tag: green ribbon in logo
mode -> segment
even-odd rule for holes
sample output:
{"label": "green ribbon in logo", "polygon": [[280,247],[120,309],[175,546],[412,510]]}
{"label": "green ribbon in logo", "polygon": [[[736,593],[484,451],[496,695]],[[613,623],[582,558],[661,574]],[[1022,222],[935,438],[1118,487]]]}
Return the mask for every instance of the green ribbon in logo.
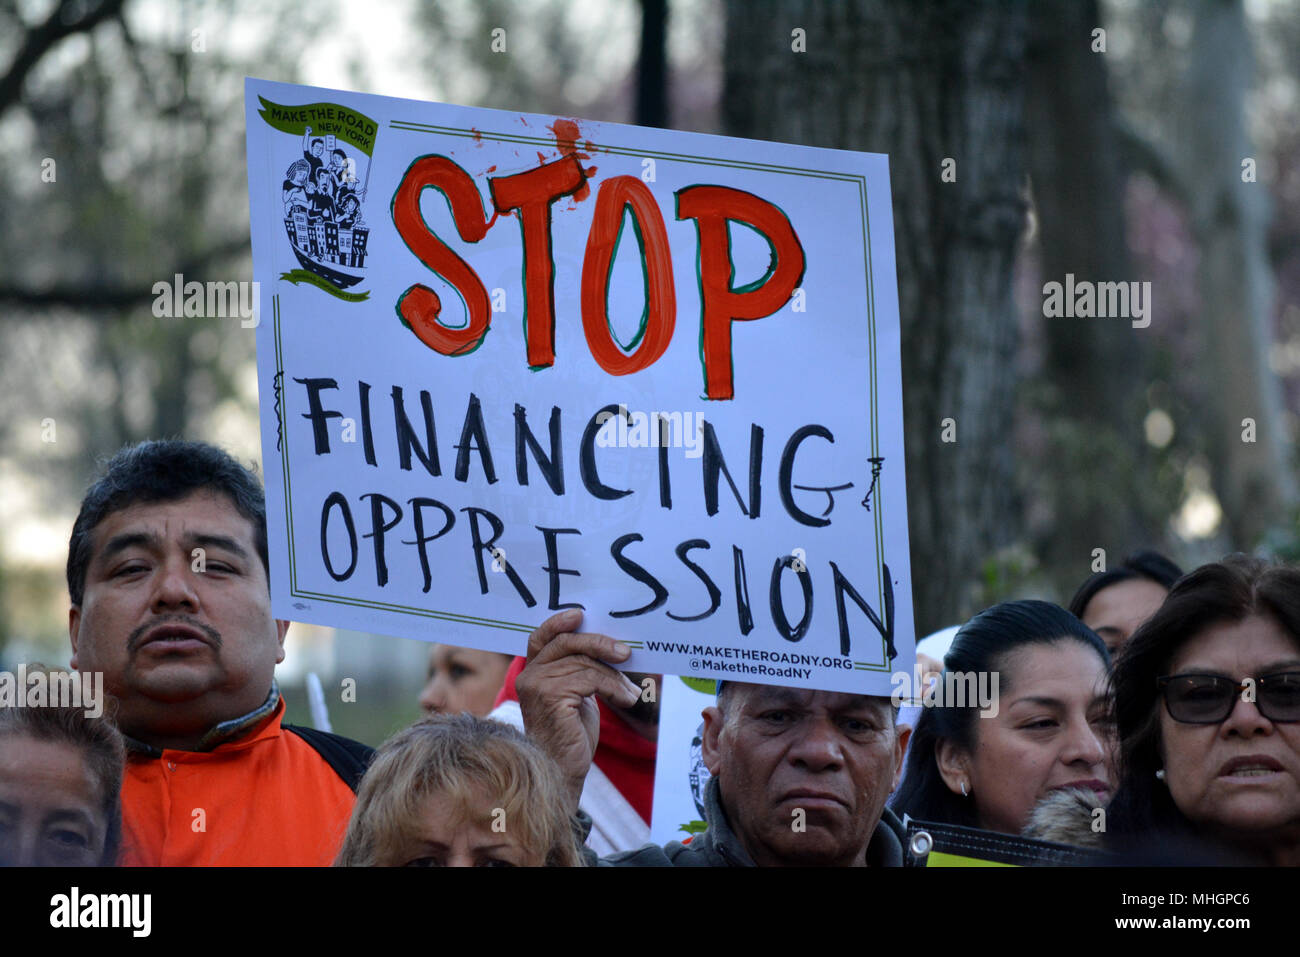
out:
{"label": "green ribbon in logo", "polygon": [[360,302],[369,298],[369,292],[355,293],[348,293],[341,290],[318,275],[303,269],[298,269],[288,272],[282,272],[279,278],[294,284],[307,283],[316,286],[331,295],[348,302]]}
{"label": "green ribbon in logo", "polygon": [[348,143],[368,156],[372,156],[378,128],[376,121],[357,111],[338,104],[324,102],[291,106],[273,103],[259,96],[262,107],[258,113],[272,128],[301,137],[309,125],[314,136],[335,135],[337,141]]}

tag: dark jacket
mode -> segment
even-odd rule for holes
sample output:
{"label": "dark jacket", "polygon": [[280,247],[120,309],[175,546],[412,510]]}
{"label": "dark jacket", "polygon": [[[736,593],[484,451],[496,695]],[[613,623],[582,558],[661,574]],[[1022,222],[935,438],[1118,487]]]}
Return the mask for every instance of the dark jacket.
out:
{"label": "dark jacket", "polygon": [[[756,866],[731,828],[721,804],[717,779],[711,777],[705,789],[705,815],[709,825],[707,831],[696,835],[688,845],[675,841],[661,847],[649,844],[637,850],[623,852],[598,860],[589,848],[584,848],[588,866],[710,867],[751,867]],[[903,863],[904,829],[897,817],[886,807],[867,847],[867,862],[869,866],[900,867]]]}

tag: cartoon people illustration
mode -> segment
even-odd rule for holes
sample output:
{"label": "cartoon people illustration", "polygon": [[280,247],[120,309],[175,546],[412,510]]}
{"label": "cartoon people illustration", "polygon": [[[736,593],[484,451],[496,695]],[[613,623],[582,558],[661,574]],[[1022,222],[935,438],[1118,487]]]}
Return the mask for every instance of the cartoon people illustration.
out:
{"label": "cartoon people illustration", "polygon": [[340,202],[337,222],[340,228],[352,228],[359,225],[364,225],[364,221],[360,217],[360,202],[355,193],[347,192]]}
{"label": "cartoon people illustration", "polygon": [[333,180],[328,170],[322,167],[316,171],[314,184],[308,184],[307,191],[310,204],[308,210],[309,219],[333,221],[335,214],[335,209]]}
{"label": "cartoon people illustration", "polygon": [[308,182],[310,167],[306,160],[295,160],[286,171],[286,177],[282,185],[282,197],[285,207],[285,216],[290,217],[295,206],[306,210],[310,207],[310,201],[305,186]]}
{"label": "cartoon people illustration", "polygon": [[360,183],[353,176],[346,184],[339,188],[338,192],[335,194],[336,206],[341,209],[345,198],[349,196],[355,197],[359,203],[365,200],[365,189],[358,189]]}
{"label": "cartoon people illustration", "polygon": [[312,127],[304,126],[301,158],[292,158],[285,172],[281,190],[287,236],[302,267],[341,288],[358,283],[362,277],[354,271],[364,269],[370,229],[361,214],[366,190],[358,175],[358,162],[343,148],[335,146],[335,134],[315,135]]}
{"label": "cartoon people illustration", "polygon": [[323,156],[325,146],[324,139],[319,137],[312,138],[312,127],[307,126],[304,133],[303,144],[303,156],[309,165],[310,173],[309,180],[315,183],[317,171],[325,166]]}
{"label": "cartoon people illustration", "polygon": [[346,154],[342,149],[337,148],[332,151],[328,168],[334,180],[336,193],[349,183],[349,171]]}
{"label": "cartoon people illustration", "polygon": [[347,157],[344,151],[340,149],[333,150],[329,169],[335,180],[335,190],[334,194],[336,209],[341,210],[347,196],[352,195],[356,197],[359,206],[365,197],[365,190],[360,183],[355,172],[355,162]]}

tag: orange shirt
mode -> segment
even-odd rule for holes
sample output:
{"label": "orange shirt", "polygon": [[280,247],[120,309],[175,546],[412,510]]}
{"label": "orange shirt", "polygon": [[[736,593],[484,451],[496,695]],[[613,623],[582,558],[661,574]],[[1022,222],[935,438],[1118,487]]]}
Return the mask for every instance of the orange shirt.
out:
{"label": "orange shirt", "polygon": [[161,758],[129,751],[122,791],[123,831],[121,862],[123,866],[260,866],[271,865],[326,866],[332,863],[343,838],[355,799],[355,794],[314,748],[299,736],[280,728],[285,706],[282,698],[272,713],[246,735],[203,752],[163,750]]}

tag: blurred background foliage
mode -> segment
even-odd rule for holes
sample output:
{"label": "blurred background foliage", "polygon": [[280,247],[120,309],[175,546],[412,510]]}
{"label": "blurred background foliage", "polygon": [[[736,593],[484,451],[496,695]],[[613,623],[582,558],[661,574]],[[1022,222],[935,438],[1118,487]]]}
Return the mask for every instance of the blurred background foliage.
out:
{"label": "blurred background foliage", "polygon": [[[1300,376],[1300,0],[1126,0],[1019,3],[1008,0],[606,0],[373,0],[361,5],[335,0],[0,0],[0,374],[0,668],[24,661],[66,662],[66,542],[80,497],[99,460],[125,443],[163,435],[208,439],[258,463],[254,335],[233,319],[155,319],[152,284],[173,277],[250,281],[242,100],[245,75],[417,98],[890,153],[898,238],[914,607],[923,634],[1011,596],[1067,600],[1102,547],[1112,564],[1136,547],[1157,547],[1188,568],[1236,549],[1300,560],[1295,450]],[[332,703],[343,678],[358,679],[357,706],[332,704],[335,729],[374,744],[413,717],[428,646],[412,641],[295,625],[281,680],[295,720],[306,721],[304,675],[319,673]],[[1079,279],[1152,282],[1152,324],[1043,318],[1042,285],[1069,272]],[[940,442],[941,418],[957,420],[957,442]],[[941,182],[940,163],[956,157],[957,182]],[[1256,442],[1241,441],[1242,419],[1256,420]],[[492,52],[492,30],[505,29],[506,52]],[[805,31],[805,52],[791,49],[794,29]],[[1253,160],[1255,181],[1242,181],[1243,160]]]}

